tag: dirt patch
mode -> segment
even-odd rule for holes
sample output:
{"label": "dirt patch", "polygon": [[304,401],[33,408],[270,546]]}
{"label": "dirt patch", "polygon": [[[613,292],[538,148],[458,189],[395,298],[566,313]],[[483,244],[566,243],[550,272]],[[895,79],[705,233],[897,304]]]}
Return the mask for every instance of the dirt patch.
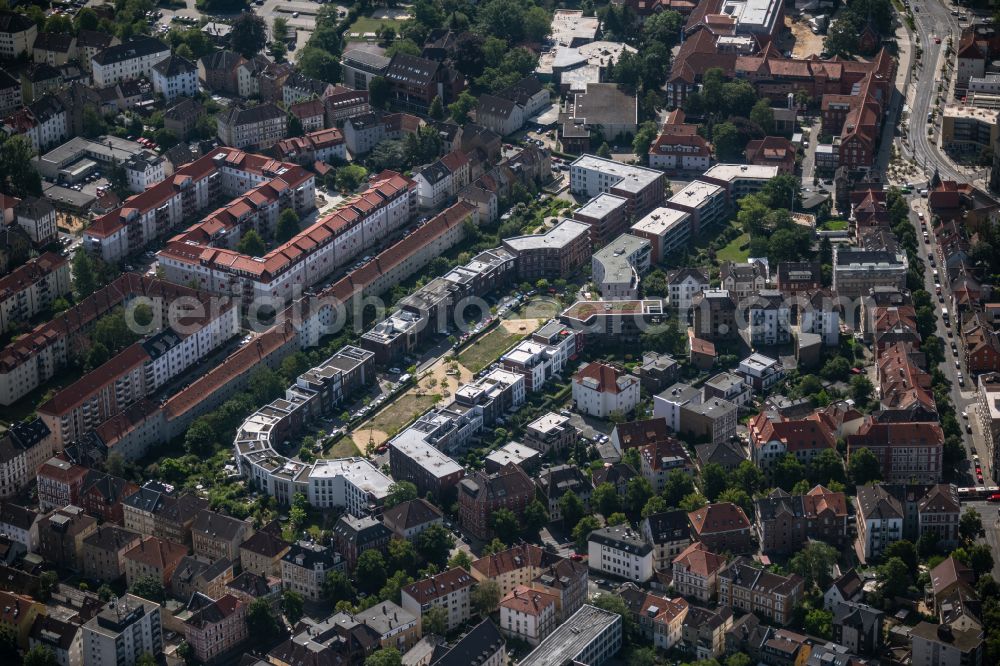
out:
{"label": "dirt patch", "polygon": [[795,19],[785,16],[785,25],[791,30],[794,41],[794,45],[792,48],[792,57],[796,59],[804,59],[812,55],[819,55],[823,50],[824,35],[818,35],[814,34],[805,20],[801,19]]}
{"label": "dirt patch", "polygon": [[[355,430],[351,435],[351,440],[359,451],[365,451],[370,441],[374,441],[376,446],[382,444],[390,439],[389,435],[383,431],[371,429],[373,430]],[[329,455],[328,457],[333,458],[338,456]]]}
{"label": "dirt patch", "polygon": [[87,219],[70,214],[57,212],[57,226],[68,233],[75,234],[81,233],[87,224]]}

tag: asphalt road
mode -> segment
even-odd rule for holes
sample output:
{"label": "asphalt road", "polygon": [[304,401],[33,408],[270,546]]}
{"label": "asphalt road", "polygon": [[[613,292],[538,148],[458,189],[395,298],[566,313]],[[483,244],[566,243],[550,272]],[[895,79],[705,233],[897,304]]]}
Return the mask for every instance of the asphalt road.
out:
{"label": "asphalt road", "polygon": [[[927,131],[927,115],[931,110],[940,108],[936,107],[937,85],[943,52],[950,36],[956,46],[960,33],[958,19],[950,14],[952,8],[941,0],[929,0],[925,2],[913,2],[920,7],[913,15],[923,51],[922,57],[911,84],[915,91],[910,113],[908,133],[915,162],[930,176],[936,166],[943,179],[964,182],[968,179],[953,166],[951,160],[944,156],[936,143],[940,125],[940,113],[935,118],[936,124],[934,136],[929,137]],[[947,90],[941,94],[946,103],[948,95]],[[935,38],[940,38],[941,44],[935,43]]]}
{"label": "asphalt road", "polygon": [[979,538],[987,544],[994,555],[994,565],[993,574],[994,578],[1000,580],[1000,512],[1000,505],[983,501],[964,503],[964,508],[975,508],[981,516],[985,534],[985,538]]}
{"label": "asphalt road", "polygon": [[[927,199],[915,197],[912,203],[910,219],[916,227],[919,244],[918,254],[925,267],[925,288],[931,295],[938,314],[936,334],[945,342],[944,361],[940,367],[951,384],[951,396],[960,424],[964,431],[967,423],[972,425],[972,434],[962,432],[969,460],[966,480],[958,485],[976,485],[971,463],[972,447],[976,448],[980,454],[983,467],[984,479],[989,479],[992,463],[985,455],[986,447],[976,415],[976,391],[974,382],[965,371],[963,360],[964,352],[953,312],[950,322],[951,326],[946,326],[941,315],[942,308],[948,308],[951,312],[952,295],[946,279],[941,282],[941,291],[945,303],[940,302],[936,293],[934,271],[927,258],[937,247],[933,233],[929,233],[930,243],[923,243],[923,232],[918,213],[923,212],[926,221],[930,219],[926,211]],[[961,371],[964,377],[965,387],[959,386],[958,375]],[[937,270],[942,274],[941,263],[936,259]],[[969,415],[968,419],[961,418],[962,411]],[[956,351],[952,351],[951,344],[954,340]],[[961,367],[956,368],[956,360]],[[928,221],[927,230],[931,229]]]}

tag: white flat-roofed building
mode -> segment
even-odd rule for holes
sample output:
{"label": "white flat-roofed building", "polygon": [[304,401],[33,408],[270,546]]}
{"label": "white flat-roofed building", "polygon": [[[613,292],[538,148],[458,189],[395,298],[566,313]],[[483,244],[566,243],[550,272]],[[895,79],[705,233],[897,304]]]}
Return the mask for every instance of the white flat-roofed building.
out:
{"label": "white flat-roofed building", "polygon": [[604,300],[632,300],[638,298],[640,277],[650,268],[651,243],[648,239],[628,234],[624,233],[592,256],[592,276]]}
{"label": "white flat-roofed building", "polygon": [[706,171],[700,178],[705,181],[717,183],[724,186],[734,202],[744,196],[760,191],[767,183],[779,174],[777,166],[748,165],[744,164],[716,164]]}
{"label": "white flat-roofed building", "polygon": [[593,570],[640,583],[650,580],[653,575],[653,547],[640,532],[627,525],[617,525],[596,530],[590,534],[588,541],[588,565]]}
{"label": "white flat-roofed building", "polygon": [[321,508],[343,507],[354,516],[364,515],[368,512],[372,497],[383,499],[388,493],[392,480],[380,471],[368,460],[356,457],[339,459],[319,460],[308,470],[308,491],[307,496],[311,505]]}
{"label": "white flat-roofed building", "polygon": [[592,605],[586,604],[559,626],[530,653],[520,662],[519,666],[549,666],[569,664],[585,664],[589,666],[600,666],[619,653],[622,645],[622,616],[596,607]]}
{"label": "white flat-roofed building", "polygon": [[658,263],[671,253],[688,245],[691,236],[693,216],[688,212],[683,210],[664,207],[658,207],[632,225],[631,230],[632,234],[649,240],[651,244],[651,259],[652,263]]}
{"label": "white flat-roofed building", "polygon": [[668,426],[674,432],[680,432],[681,410],[686,405],[700,404],[703,398],[702,391],[687,384],[678,383],[669,387],[661,393],[654,396],[654,418],[665,418]]}
{"label": "white flat-roofed building", "polygon": [[643,216],[654,208],[662,205],[665,193],[665,174],[657,170],[623,163],[587,154],[576,159],[570,166],[570,189],[572,193],[592,198],[601,193],[607,192],[629,200],[629,212],[634,217]]}
{"label": "white flat-roofed building", "polygon": [[82,650],[84,666],[133,666],[143,654],[147,653],[156,657],[162,653],[163,645],[160,605],[129,593],[104,604],[99,612],[82,626]]}
{"label": "white flat-roofed building", "polygon": [[576,428],[569,422],[571,417],[553,412],[547,412],[529,424],[526,428],[524,436],[526,444],[543,453],[553,450],[558,451],[573,443],[576,439],[577,433]]}
{"label": "white flat-roofed building", "polygon": [[580,10],[559,9],[554,12],[550,27],[550,38],[558,45],[574,47],[594,41],[600,29],[599,19],[595,16],[584,16],[584,12]]}
{"label": "white flat-roofed building", "polygon": [[737,372],[744,377],[744,381],[758,391],[766,391],[779,382],[785,376],[784,369],[779,361],[759,353],[754,353],[740,361]]}
{"label": "white flat-roofed building", "polygon": [[717,183],[707,182],[703,180],[694,180],[677,193],[670,197],[666,203],[667,208],[691,214],[691,235],[697,235],[703,230],[722,224],[727,218],[729,206],[725,188]]}
{"label": "white flat-roofed building", "polygon": [[783,0],[724,0],[720,14],[732,17],[735,22],[735,31],[737,35],[772,35],[782,26],[783,8]]}
{"label": "white flat-roofed building", "polygon": [[510,442],[488,454],[484,461],[487,473],[496,473],[508,464],[516,464],[527,472],[537,467],[540,463],[542,454],[538,450],[517,442]]}

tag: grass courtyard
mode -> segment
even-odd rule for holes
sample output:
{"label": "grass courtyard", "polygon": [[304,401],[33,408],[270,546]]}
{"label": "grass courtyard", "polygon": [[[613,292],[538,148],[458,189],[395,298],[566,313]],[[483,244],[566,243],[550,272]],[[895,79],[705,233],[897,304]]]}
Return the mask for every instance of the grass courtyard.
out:
{"label": "grass courtyard", "polygon": [[376,18],[364,16],[358,18],[348,29],[345,34],[346,39],[350,41],[365,41],[364,33],[373,33],[377,34],[381,31],[383,27],[391,27],[398,30],[403,22],[389,18]]}
{"label": "grass courtyard", "polygon": [[526,336],[526,334],[509,331],[501,324],[459,354],[458,361],[474,374],[486,367],[497,359],[503,352]]}
{"label": "grass courtyard", "polygon": [[716,253],[717,261],[745,262],[749,256],[749,235],[744,233],[740,235]]}

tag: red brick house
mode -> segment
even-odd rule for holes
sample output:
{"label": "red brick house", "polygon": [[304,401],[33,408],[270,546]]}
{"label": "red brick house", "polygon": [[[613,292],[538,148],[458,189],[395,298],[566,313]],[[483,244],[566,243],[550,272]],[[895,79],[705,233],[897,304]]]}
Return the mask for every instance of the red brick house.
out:
{"label": "red brick house", "polygon": [[801,549],[808,539],[817,539],[839,547],[847,542],[848,535],[847,530],[848,510],[846,496],[840,492],[833,492],[818,484],[805,495],[792,495],[778,488],[766,497],[755,500],[756,529],[760,540],[761,550],[766,553],[792,553]]}
{"label": "red brick house", "polygon": [[462,525],[478,538],[488,540],[492,535],[491,519],[495,512],[501,509],[509,509],[520,519],[535,496],[535,486],[531,478],[519,467],[513,464],[509,464],[496,474],[489,475],[476,471],[458,483],[459,514]]}
{"label": "red brick house", "polygon": [[763,166],[776,166],[781,174],[794,174],[796,170],[796,148],[787,138],[775,136],[767,136],[762,139],[750,141],[747,145],[745,152],[747,162],[754,165]]}
{"label": "red brick house", "polygon": [[707,505],[688,514],[688,518],[694,539],[702,543],[712,551],[718,553],[728,551],[736,554],[752,552],[753,548],[750,522],[742,509],[729,501]]}
{"label": "red brick house", "polygon": [[120,525],[124,525],[123,500],[130,496],[139,490],[139,486],[133,482],[98,471],[91,469],[81,487],[79,503],[86,513],[98,518],[103,522],[112,522]]}

